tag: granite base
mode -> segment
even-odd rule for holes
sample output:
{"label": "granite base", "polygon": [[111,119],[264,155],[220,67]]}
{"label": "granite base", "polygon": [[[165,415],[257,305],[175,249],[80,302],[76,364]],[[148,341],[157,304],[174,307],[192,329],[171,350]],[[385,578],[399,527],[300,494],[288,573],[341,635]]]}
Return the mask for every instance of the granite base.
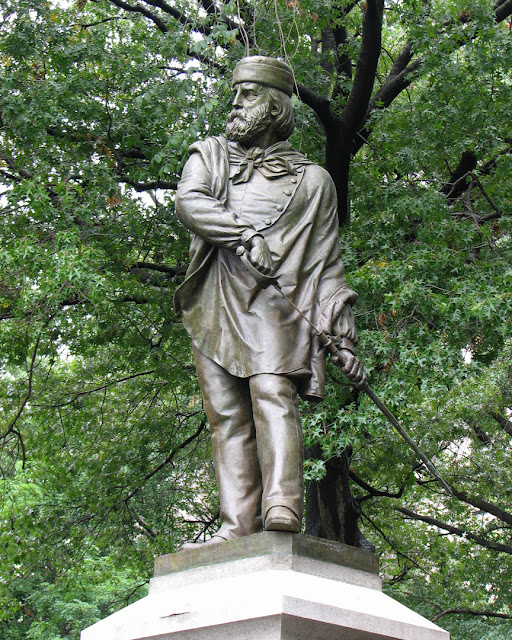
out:
{"label": "granite base", "polygon": [[382,593],[376,556],[372,553],[337,543],[304,535],[281,532],[266,532],[248,537],[162,556],[155,560],[155,577],[151,580],[148,596],[84,630],[80,640],[449,640],[449,633]]}

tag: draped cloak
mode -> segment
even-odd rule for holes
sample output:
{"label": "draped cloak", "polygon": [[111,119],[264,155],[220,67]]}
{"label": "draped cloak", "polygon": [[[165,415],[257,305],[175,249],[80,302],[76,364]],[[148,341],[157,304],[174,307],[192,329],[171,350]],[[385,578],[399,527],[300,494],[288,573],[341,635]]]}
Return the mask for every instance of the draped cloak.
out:
{"label": "draped cloak", "polygon": [[346,284],[340,250],[335,187],[328,173],[291,148],[289,143],[278,143],[267,150],[283,159],[290,171],[273,172],[243,161],[247,152],[244,148],[221,137],[215,137],[193,144],[176,195],[176,215],[193,234],[190,250],[190,264],[184,281],[176,291],[175,307],[183,312],[183,324],[199,350],[234,376],[243,378],[262,373],[290,375],[297,379],[300,396],[313,400],[323,398],[325,389],[326,353],[318,338],[306,322],[274,288],[260,289],[235,252],[240,245],[248,247],[253,236],[257,234],[264,237],[270,249],[275,268],[275,274],[282,289],[317,327],[336,337],[343,347],[353,350],[357,337],[351,310],[358,296]]}

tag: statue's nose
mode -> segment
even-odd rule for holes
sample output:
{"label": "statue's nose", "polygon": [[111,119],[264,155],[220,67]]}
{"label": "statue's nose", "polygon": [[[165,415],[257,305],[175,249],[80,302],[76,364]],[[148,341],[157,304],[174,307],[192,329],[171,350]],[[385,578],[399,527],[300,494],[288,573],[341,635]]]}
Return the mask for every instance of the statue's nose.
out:
{"label": "statue's nose", "polygon": [[240,89],[236,89],[232,104],[234,108],[241,108],[242,106],[242,100],[241,91]]}

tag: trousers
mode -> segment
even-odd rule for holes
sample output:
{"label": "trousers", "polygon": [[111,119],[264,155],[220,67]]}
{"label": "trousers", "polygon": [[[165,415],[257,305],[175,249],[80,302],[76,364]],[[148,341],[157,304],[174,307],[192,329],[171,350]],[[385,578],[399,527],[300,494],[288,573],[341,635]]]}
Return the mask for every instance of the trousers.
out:
{"label": "trousers", "polygon": [[219,491],[221,527],[216,535],[228,539],[245,536],[262,531],[265,516],[272,506],[287,506],[301,521],[303,506],[303,442],[298,403],[297,387],[293,377],[277,374],[259,374],[246,378],[236,378],[194,347],[194,354],[199,382],[202,390],[205,409],[210,425],[215,472]]}

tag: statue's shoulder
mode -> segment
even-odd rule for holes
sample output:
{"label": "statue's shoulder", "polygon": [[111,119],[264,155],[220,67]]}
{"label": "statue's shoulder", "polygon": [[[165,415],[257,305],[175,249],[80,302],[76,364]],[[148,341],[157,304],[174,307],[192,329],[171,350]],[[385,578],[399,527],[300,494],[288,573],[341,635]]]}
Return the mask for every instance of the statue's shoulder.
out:
{"label": "statue's shoulder", "polygon": [[190,154],[197,152],[209,156],[223,153],[227,154],[227,142],[225,138],[221,136],[214,136],[201,140],[197,141],[190,145],[189,150]]}
{"label": "statue's shoulder", "polygon": [[192,181],[200,174],[202,180],[211,181],[211,186],[212,192],[218,200],[224,202],[227,196],[227,183],[229,176],[229,158],[227,148],[227,141],[222,136],[212,137],[197,141],[189,147],[189,157],[184,172],[187,167],[189,168],[187,174]]}
{"label": "statue's shoulder", "polygon": [[319,165],[311,162],[310,164],[305,165],[304,170],[307,177],[307,184],[314,185],[326,189],[336,191],[332,177],[326,169]]}
{"label": "statue's shoulder", "polygon": [[[226,139],[220,136],[207,138],[193,143],[189,148],[189,162],[193,163],[196,171],[204,169],[210,176],[219,178],[221,185],[227,178],[229,171],[229,158]],[[221,188],[219,184],[217,190]]]}
{"label": "statue's shoulder", "polygon": [[324,180],[332,180],[332,179],[329,173],[325,168],[320,165],[313,162],[311,162],[305,165],[305,169],[310,175],[314,175]]}

